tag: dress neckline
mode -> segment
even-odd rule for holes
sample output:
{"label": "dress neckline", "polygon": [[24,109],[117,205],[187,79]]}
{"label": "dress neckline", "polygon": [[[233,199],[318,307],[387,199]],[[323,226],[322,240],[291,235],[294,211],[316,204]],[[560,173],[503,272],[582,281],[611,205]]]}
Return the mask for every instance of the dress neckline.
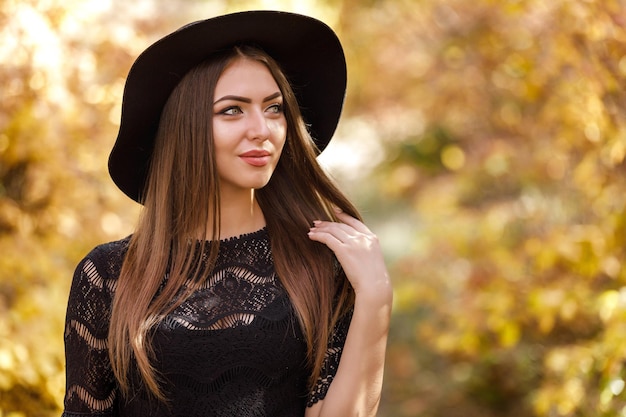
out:
{"label": "dress neckline", "polygon": [[249,240],[255,238],[259,238],[267,234],[267,226],[263,226],[263,227],[257,230],[250,232],[244,233],[218,240],[221,243],[230,243],[245,240]]}

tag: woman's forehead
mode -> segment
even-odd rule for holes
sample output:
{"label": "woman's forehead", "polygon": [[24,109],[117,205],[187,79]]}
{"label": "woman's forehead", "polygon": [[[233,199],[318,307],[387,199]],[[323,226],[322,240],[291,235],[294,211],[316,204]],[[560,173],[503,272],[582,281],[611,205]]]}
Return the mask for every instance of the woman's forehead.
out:
{"label": "woman's forehead", "polygon": [[216,98],[221,95],[228,94],[258,94],[264,97],[279,90],[279,86],[266,65],[255,60],[239,57],[237,57],[227,65],[218,80],[215,89],[215,94]]}

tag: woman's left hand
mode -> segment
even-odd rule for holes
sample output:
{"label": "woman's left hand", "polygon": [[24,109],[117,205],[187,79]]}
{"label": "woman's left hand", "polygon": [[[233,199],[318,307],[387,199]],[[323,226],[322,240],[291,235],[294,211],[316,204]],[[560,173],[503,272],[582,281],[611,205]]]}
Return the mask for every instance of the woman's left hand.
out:
{"label": "woman's left hand", "polygon": [[392,288],[377,236],[373,233],[361,221],[337,210],[337,221],[315,221],[308,234],[311,240],[323,243],[334,252],[355,292],[355,304],[339,367],[325,398],[306,411],[306,417],[321,417],[354,415],[365,416],[375,416],[381,395],[386,345],[389,330],[392,302]]}
{"label": "woman's left hand", "polygon": [[310,239],[324,244],[332,250],[340,263],[357,296],[364,295],[368,298],[379,299],[385,303],[389,298],[391,293],[391,284],[377,236],[359,220],[345,213],[337,211],[336,215],[340,222],[320,221],[315,221],[308,234]]}

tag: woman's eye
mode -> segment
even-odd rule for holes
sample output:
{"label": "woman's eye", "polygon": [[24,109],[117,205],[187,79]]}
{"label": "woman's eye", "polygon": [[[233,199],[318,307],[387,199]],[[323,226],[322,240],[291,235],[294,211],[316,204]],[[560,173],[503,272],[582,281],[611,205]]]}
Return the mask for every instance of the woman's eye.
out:
{"label": "woman's eye", "polygon": [[272,113],[276,113],[277,114],[282,112],[282,104],[277,103],[268,107],[267,110],[268,111]]}
{"label": "woman's eye", "polygon": [[240,107],[238,106],[230,106],[232,107],[228,107],[219,112],[220,114],[229,115],[236,115],[241,114],[243,113]]}

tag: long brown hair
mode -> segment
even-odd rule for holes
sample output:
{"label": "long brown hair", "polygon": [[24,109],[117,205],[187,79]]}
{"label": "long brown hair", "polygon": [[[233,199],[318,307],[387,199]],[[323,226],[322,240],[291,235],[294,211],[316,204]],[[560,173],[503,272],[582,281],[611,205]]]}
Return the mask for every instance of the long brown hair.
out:
{"label": "long brown hair", "polygon": [[[165,315],[179,305],[211,273],[210,268],[202,268],[194,251],[209,251],[209,266],[214,264],[219,249],[220,191],[213,147],[212,124],[212,109],[215,86],[222,72],[231,61],[238,58],[257,60],[267,66],[281,90],[287,126],[287,139],[275,172],[266,186],[256,191],[256,196],[266,220],[277,275],[286,289],[294,306],[308,346],[307,357],[311,372],[309,386],[313,386],[320,376],[328,343],[332,330],[339,318],[354,305],[354,292],[332,253],[327,247],[308,238],[307,232],[315,219],[335,220],[333,205],[358,218],[358,212],[320,167],[316,159],[317,151],[304,123],[292,87],[275,61],[260,49],[248,46],[240,46],[215,56],[199,65],[185,75],[166,103],[160,120],[143,200],[144,207],[123,264],[113,303],[109,336],[111,364],[123,394],[128,394],[130,389],[129,372],[135,364],[148,390],[161,400],[166,400],[159,383],[159,377],[151,363],[153,356],[149,334]],[[201,245],[189,245],[190,239],[198,238],[198,231],[206,231],[208,226],[214,232],[211,240],[200,239]]]}

